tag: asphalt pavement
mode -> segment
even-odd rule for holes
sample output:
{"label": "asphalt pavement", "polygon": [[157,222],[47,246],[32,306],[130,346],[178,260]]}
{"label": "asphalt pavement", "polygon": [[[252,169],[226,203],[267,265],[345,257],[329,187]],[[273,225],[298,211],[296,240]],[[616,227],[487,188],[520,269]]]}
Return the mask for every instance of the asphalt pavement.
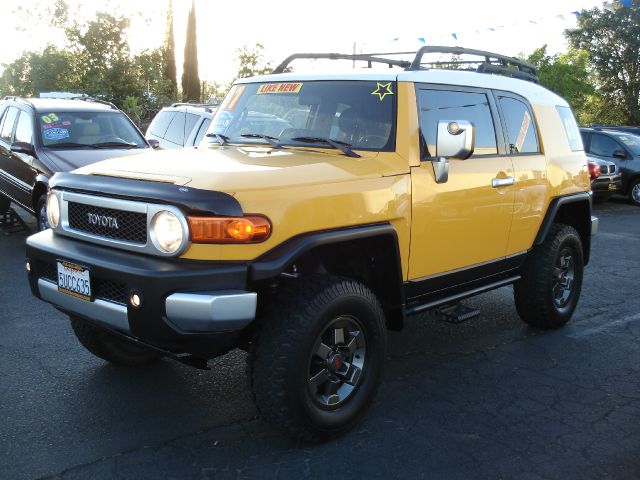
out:
{"label": "asphalt pavement", "polygon": [[640,479],[640,292],[638,288],[640,265],[640,210],[621,201],[596,206],[601,232],[594,238],[591,263],[586,269],[582,296],[573,320],[562,329],[548,332],[533,331],[518,319],[509,286],[465,302],[482,310],[481,316],[459,326],[440,322],[427,315],[411,317],[404,331],[390,334],[385,376],[375,403],[361,423],[344,437],[321,445],[311,445],[283,438],[256,417],[245,370],[246,354],[237,350],[210,362],[212,371],[201,371],[167,360],[145,369],[124,369],[107,364],[84,350],[73,335],[66,316],[30,295],[24,271],[24,233],[0,237],[0,479],[60,478],[65,479],[388,478],[463,479]]}

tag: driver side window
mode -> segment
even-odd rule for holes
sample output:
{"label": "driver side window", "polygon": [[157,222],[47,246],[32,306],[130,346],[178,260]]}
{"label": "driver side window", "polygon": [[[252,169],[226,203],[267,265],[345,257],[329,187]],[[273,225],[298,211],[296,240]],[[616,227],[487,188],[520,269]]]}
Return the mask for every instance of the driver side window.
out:
{"label": "driver side window", "polygon": [[591,141],[590,152],[595,155],[606,157],[613,157],[614,151],[619,150],[623,150],[621,146],[614,140],[604,135],[598,134],[594,134]]}

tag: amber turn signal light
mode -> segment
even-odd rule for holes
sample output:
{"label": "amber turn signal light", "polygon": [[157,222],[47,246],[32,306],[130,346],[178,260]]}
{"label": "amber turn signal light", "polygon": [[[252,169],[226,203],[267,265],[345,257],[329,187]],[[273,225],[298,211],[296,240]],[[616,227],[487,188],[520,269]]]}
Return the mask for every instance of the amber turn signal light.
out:
{"label": "amber turn signal light", "polygon": [[267,239],[271,232],[271,225],[268,219],[265,217],[254,215],[242,217],[207,217],[187,216],[190,229],[190,238],[193,243],[258,243]]}

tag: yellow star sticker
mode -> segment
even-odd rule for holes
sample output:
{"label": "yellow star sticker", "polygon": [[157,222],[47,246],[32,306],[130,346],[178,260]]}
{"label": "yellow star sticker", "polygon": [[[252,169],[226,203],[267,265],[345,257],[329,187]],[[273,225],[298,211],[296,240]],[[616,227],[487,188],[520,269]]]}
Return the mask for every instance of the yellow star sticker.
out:
{"label": "yellow star sticker", "polygon": [[381,102],[383,100],[385,96],[394,94],[391,90],[391,82],[384,84],[377,82],[377,89],[370,94],[374,95],[378,95]]}

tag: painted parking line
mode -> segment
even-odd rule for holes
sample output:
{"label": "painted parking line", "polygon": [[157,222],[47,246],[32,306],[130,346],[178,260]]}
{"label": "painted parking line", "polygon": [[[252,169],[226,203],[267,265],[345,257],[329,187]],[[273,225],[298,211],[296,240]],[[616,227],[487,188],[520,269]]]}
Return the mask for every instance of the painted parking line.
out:
{"label": "painted parking line", "polygon": [[624,326],[634,322],[640,320],[640,313],[636,313],[617,320],[593,327],[588,328],[568,334],[567,336],[574,338],[577,338],[589,336],[611,330],[615,328]]}

